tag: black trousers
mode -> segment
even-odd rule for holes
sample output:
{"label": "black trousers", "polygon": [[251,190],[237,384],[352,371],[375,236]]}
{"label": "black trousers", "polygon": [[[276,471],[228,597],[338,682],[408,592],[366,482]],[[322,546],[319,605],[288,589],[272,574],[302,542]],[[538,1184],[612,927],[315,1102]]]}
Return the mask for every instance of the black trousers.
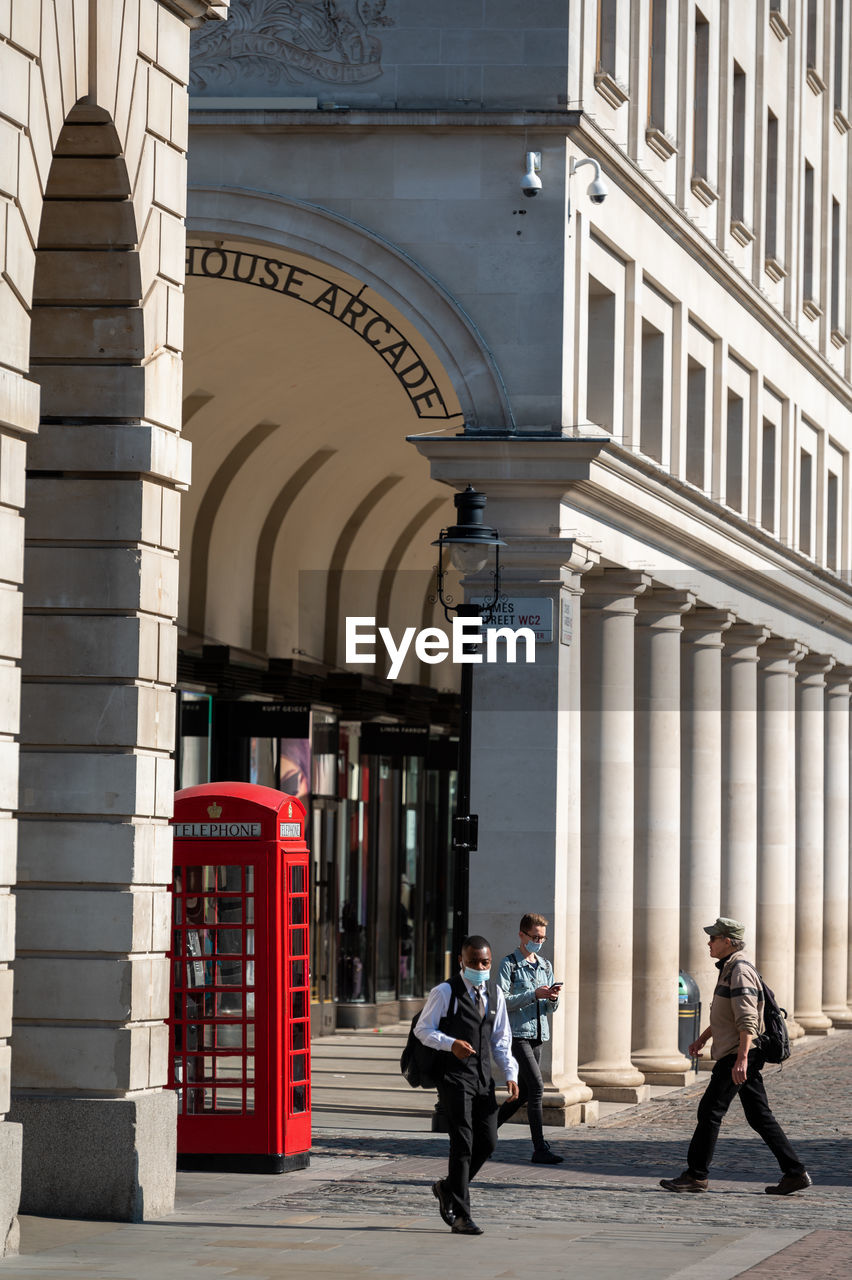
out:
{"label": "black trousers", "polygon": [[733,1082],[731,1073],[736,1059],[735,1053],[726,1056],[715,1064],[706,1090],[698,1106],[698,1121],[687,1155],[688,1171],[696,1178],[706,1179],[722,1121],[734,1097],[738,1092],[747,1122],[760,1136],[775,1156],[783,1173],[797,1174],[803,1172],[805,1167],[798,1158],[788,1139],[770,1109],[761,1073],[765,1061],[758,1051],[753,1050],[748,1054],[747,1079],[739,1088]]}
{"label": "black trousers", "polygon": [[493,1080],[487,1089],[478,1081],[466,1080],[462,1082],[443,1083],[438,1086],[438,1096],[448,1122],[450,1143],[448,1173],[443,1185],[450,1191],[456,1217],[470,1218],[469,1184],[492,1154],[497,1144],[497,1116],[498,1108]]}
{"label": "black trousers", "polygon": [[518,1063],[519,1071],[519,1091],[517,1099],[508,1099],[501,1104],[498,1115],[498,1126],[502,1125],[526,1102],[528,1119],[534,1148],[538,1150],[544,1149],[542,1104],[543,1084],[540,1068],[541,1042],[519,1039],[512,1039],[512,1053]]}

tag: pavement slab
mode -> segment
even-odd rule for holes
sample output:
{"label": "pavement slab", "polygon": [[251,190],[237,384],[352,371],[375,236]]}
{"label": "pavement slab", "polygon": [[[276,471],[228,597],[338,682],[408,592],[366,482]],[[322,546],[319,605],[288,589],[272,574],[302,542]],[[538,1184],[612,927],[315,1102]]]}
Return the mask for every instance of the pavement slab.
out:
{"label": "pavement slab", "polygon": [[731,1280],[742,1275],[764,1280],[835,1280],[852,1274],[852,1031],[807,1044],[784,1068],[764,1072],[771,1105],[813,1175],[815,1187],[788,1198],[767,1197],[763,1188],[779,1177],[772,1155],[748,1127],[735,1100],[720,1136],[708,1194],[680,1196],[661,1191],[658,1179],[681,1171],[701,1088],[687,1089],[609,1114],[597,1128],[547,1129],[553,1149],[565,1157],[562,1166],[532,1166],[527,1129],[507,1125],[496,1154],[473,1184],[473,1214],[487,1234],[478,1238],[455,1237],[442,1224],[429,1186],[446,1168],[447,1138],[430,1132],[423,1117],[416,1128],[394,1117],[316,1114],[311,1167],[283,1175],[179,1173],[177,1210],[167,1218],[137,1225],[22,1218],[22,1255],[0,1262],[0,1280],[227,1280],[276,1280],[299,1269],[313,1280],[428,1280],[461,1267],[469,1280],[526,1277],[532,1267],[540,1275],[597,1280]]}

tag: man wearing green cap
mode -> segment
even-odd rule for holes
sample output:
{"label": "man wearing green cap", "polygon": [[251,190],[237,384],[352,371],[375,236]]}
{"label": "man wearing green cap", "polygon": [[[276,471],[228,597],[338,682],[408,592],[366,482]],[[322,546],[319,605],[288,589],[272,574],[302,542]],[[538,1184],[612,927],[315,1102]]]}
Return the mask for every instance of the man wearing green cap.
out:
{"label": "man wearing green cap", "polygon": [[670,1192],[705,1192],[708,1187],[708,1173],[721,1123],[737,1091],[739,1095],[747,1121],[769,1147],[782,1169],[780,1183],[764,1188],[767,1194],[788,1195],[811,1186],[811,1179],[771,1111],[761,1074],[765,1059],[751,1044],[762,1030],[764,997],[761,979],[753,963],[743,955],[745,927],[740,921],[721,917],[705,928],[710,952],[720,972],[710,1009],[710,1024],[689,1047],[690,1056],[697,1056],[710,1038],[715,1065],[698,1109],[698,1122],[687,1153],[687,1169],[676,1178],[661,1180],[660,1185]]}

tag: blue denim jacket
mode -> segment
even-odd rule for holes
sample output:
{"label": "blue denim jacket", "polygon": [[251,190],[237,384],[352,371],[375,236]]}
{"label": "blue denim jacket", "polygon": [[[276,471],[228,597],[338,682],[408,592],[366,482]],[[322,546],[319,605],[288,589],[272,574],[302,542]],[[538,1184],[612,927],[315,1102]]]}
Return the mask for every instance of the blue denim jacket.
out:
{"label": "blue denim jacket", "polygon": [[[539,1023],[542,1042],[549,1040],[548,1016],[558,1005],[558,1000],[536,1000],[534,993],[539,986],[552,986],[554,979],[551,963],[539,955],[535,956],[535,964],[528,963],[519,948],[499,962],[497,981],[505,996],[513,1038],[536,1040]],[[539,1020],[536,1015],[538,1005]]]}

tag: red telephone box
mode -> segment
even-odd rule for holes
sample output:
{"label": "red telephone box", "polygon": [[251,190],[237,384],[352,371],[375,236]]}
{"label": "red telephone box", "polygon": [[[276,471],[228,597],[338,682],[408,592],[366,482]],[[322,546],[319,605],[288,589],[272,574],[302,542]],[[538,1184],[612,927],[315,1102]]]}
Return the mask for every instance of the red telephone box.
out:
{"label": "red telephone box", "polygon": [[308,1166],[311,1139],[308,912],[308,850],[305,840],[305,809],[297,799],[267,787],[240,783],[219,783],[185,788],[175,796],[173,926],[171,959],[170,1084],[178,1093],[178,1154],[181,1167],[237,1167],[272,1172]]}

